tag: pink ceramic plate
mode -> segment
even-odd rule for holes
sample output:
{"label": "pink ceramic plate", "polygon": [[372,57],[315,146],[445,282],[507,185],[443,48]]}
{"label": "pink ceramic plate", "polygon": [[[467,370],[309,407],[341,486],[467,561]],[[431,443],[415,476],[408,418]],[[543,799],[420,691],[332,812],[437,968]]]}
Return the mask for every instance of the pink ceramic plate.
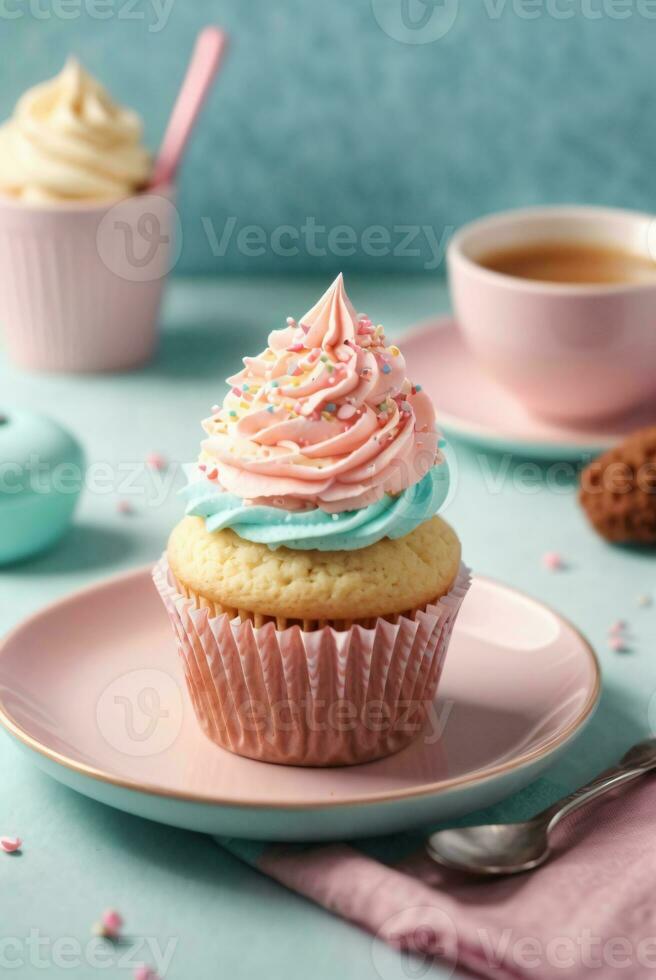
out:
{"label": "pink ceramic plate", "polygon": [[441,429],[448,435],[501,451],[545,459],[578,459],[605,450],[639,427],[656,423],[656,404],[646,406],[641,411],[614,421],[584,429],[546,422],[530,415],[510,394],[483,371],[468,349],[454,320],[445,316],[417,326],[401,337],[400,342],[407,363],[409,376],[423,385],[433,400]]}
{"label": "pink ceramic plate", "polygon": [[0,646],[0,720],[32,759],[55,778],[96,799],[149,818],[196,830],[261,839],[316,839],[375,834],[444,819],[488,804],[528,783],[559,753],[594,711],[599,692],[599,668],[590,646],[572,626],[540,603],[490,580],[476,578],[458,619],[430,729],[416,743],[391,758],[358,767],[320,770],[268,765],[233,756],[206,740],[197,725],[187,695],[168,619],[146,568],[107,581],[49,607],[19,626]]}

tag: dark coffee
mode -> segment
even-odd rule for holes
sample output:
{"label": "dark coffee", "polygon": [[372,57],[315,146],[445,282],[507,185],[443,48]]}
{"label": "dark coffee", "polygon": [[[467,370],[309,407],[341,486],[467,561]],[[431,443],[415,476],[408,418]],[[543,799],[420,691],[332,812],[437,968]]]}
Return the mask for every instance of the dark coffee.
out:
{"label": "dark coffee", "polygon": [[616,248],[580,242],[555,242],[542,242],[489,252],[477,260],[480,265],[490,270],[523,279],[556,283],[585,284],[630,284],[656,282],[656,263],[646,257]]}

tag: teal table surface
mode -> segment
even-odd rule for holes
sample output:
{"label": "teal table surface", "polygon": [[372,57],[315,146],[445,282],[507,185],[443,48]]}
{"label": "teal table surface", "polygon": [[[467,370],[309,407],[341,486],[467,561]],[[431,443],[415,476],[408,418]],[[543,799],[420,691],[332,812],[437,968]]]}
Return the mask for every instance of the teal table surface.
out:
{"label": "teal table surface", "polygon": [[[0,855],[0,971],[26,979],[61,974],[70,978],[131,977],[135,961],[154,961],[143,942],[157,943],[172,954],[166,975],[173,980],[267,976],[268,980],[403,978],[413,972],[391,948],[372,958],[373,938],[281,888],[222,851],[211,839],[139,820],[76,795],[35,770],[4,735],[0,739],[0,834],[19,834],[25,842],[21,856]],[[167,294],[160,356],[140,373],[103,377],[44,377],[22,374],[0,358],[0,389],[3,411],[19,405],[48,413],[72,429],[83,443],[94,478],[85,490],[72,531],[58,547],[42,557],[0,571],[0,627],[3,632],[38,607],[101,577],[155,560],[181,510],[177,464],[162,477],[143,465],[149,452],[160,452],[174,464],[194,459],[201,434],[198,422],[224,394],[224,379],[243,354],[263,348],[267,332],[310,307],[327,283],[310,280],[228,279],[220,281],[175,281]],[[604,692],[599,712],[564,760],[518,797],[498,805],[493,812],[504,817],[524,815],[609,764],[632,741],[647,734],[656,718],[656,606],[639,606],[639,595],[655,596],[656,566],[650,554],[606,546],[586,525],[567,474],[452,443],[449,449],[456,488],[444,514],[462,537],[465,557],[476,571],[499,578],[551,604],[576,623],[596,647],[603,665]],[[354,302],[399,338],[404,327],[448,308],[445,286],[428,278],[350,279],[347,285]],[[108,905],[121,910],[133,941],[107,951],[102,962],[88,952],[91,926]],[[619,654],[608,648],[608,626],[619,617],[631,624],[631,651]],[[545,551],[560,551],[568,569],[554,574],[540,562]],[[372,851],[390,855],[400,842],[374,842]],[[127,497],[135,513],[120,514],[116,503]],[[437,965],[427,975],[444,978],[451,972]]]}

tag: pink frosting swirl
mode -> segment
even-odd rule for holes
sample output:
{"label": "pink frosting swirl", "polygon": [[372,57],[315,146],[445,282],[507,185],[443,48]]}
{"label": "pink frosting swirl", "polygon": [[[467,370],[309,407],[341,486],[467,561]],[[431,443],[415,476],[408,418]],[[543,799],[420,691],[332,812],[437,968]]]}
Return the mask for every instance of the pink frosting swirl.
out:
{"label": "pink frosting swirl", "polygon": [[257,357],[244,359],[244,370],[228,380],[231,387],[222,408],[202,424],[209,436],[203,443],[200,464],[206,477],[217,482],[218,487],[245,500],[291,510],[313,507],[336,513],[368,506],[387,494],[396,494],[419,481],[438,459],[434,408],[428,396],[406,379],[404,358],[396,346],[387,346],[382,327],[373,325],[367,316],[357,316],[345,292],[341,273],[317,304],[297,323],[289,317],[287,327],[270,333],[267,349]]}

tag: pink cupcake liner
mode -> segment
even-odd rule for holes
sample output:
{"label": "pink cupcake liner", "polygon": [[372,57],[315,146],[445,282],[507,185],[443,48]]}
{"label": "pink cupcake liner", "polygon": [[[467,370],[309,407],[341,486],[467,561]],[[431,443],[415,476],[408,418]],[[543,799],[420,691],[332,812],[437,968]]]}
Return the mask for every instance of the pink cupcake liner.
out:
{"label": "pink cupcake liner", "polygon": [[451,590],[433,604],[393,623],[379,617],[373,629],[355,624],[343,632],[327,627],[305,632],[297,624],[279,631],[272,622],[260,627],[225,614],[215,616],[182,594],[164,556],[154,569],[153,578],[174,627],[184,665],[187,685],[200,726],[210,739],[234,753],[267,762],[312,766],[348,765],[376,759],[398,751],[420,735],[439,682],[454,624],[470,583],[470,572],[463,564]]}

